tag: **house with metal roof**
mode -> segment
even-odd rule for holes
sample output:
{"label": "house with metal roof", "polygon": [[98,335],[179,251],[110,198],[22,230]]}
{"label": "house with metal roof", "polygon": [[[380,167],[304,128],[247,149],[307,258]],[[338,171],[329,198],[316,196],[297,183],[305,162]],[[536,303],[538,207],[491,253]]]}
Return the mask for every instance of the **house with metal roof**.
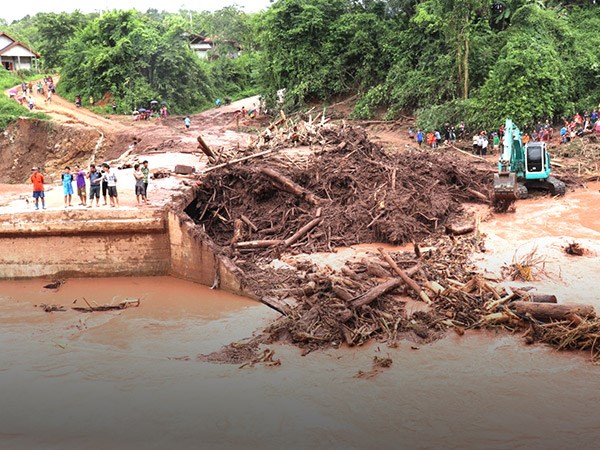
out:
{"label": "house with metal roof", "polygon": [[0,63],[6,69],[10,71],[28,69],[33,69],[38,67],[38,63],[41,56],[26,45],[13,38],[5,32],[0,32]]}

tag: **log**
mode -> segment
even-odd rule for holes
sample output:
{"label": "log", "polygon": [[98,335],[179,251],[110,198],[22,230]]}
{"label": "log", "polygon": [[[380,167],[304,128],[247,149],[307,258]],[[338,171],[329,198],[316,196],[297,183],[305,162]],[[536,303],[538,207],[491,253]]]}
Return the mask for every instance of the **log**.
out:
{"label": "log", "polygon": [[283,244],[285,242],[282,240],[256,240],[252,241],[237,242],[233,245],[239,249],[255,249],[268,248]]}
{"label": "log", "polygon": [[283,241],[285,248],[293,244],[299,240],[316,226],[322,222],[323,218],[315,218],[301,228],[293,235],[284,241]]}
{"label": "log", "polygon": [[357,308],[367,305],[383,295],[392,291],[396,289],[403,284],[404,284],[404,280],[400,278],[394,278],[376,286],[359,296],[353,299],[350,304],[352,307]]}
{"label": "log", "polygon": [[524,301],[528,301],[538,303],[550,303],[557,304],[557,298],[555,295],[545,294],[541,294],[525,292],[521,292],[518,290],[515,291],[523,297]]}
{"label": "log", "polygon": [[251,155],[236,159],[220,164],[205,169],[202,173],[205,174],[218,169],[234,164],[252,159],[269,154],[273,152],[273,150],[267,150],[257,153]]}
{"label": "log", "polygon": [[260,172],[271,180],[276,187],[304,199],[309,203],[316,206],[319,202],[321,200],[311,192],[296,183],[292,180],[276,171],[270,168],[261,168]]}
{"label": "log", "polygon": [[475,197],[476,197],[483,201],[484,202],[489,203],[490,201],[488,197],[484,194],[471,188],[466,188],[466,191]]}
{"label": "log", "polygon": [[114,305],[112,304],[93,306],[84,298],[83,299],[87,305],[87,307],[72,307],[71,309],[82,312],[90,312],[103,311],[120,310],[125,309],[131,307],[140,307],[140,299],[130,300],[126,300]]}
{"label": "log", "polygon": [[252,231],[257,232],[258,230],[257,226],[252,222],[249,218],[242,214],[240,217],[242,221],[248,225],[252,230]]}
{"label": "log", "polygon": [[455,235],[463,235],[471,232],[475,230],[475,225],[473,224],[465,224],[461,225],[455,224],[447,224],[445,227],[448,233]]}
{"label": "log", "polygon": [[178,165],[180,164],[176,165],[174,171],[176,174],[187,175],[193,174],[195,172],[195,168],[193,166],[185,165]]}
{"label": "log", "polygon": [[215,158],[216,160],[216,156],[208,146],[203,139],[201,135],[200,134],[197,138],[198,144],[199,142],[198,148],[201,149],[204,154],[210,158]]}
{"label": "log", "polygon": [[480,156],[476,155],[473,154],[460,149],[457,147],[453,145],[450,145],[450,147],[459,152],[467,156],[477,159],[482,160],[487,162],[488,161],[484,158]]}
{"label": "log", "polygon": [[333,293],[339,298],[344,301],[349,302],[353,300],[355,298],[350,292],[343,288],[339,286],[333,284],[332,289]]}
{"label": "log", "polygon": [[529,315],[535,319],[542,321],[557,320],[569,320],[570,316],[591,317],[595,317],[595,311],[593,306],[584,304],[560,304],[544,303],[521,301],[516,301],[508,305],[514,312],[521,315]]}
{"label": "log", "polygon": [[406,272],[402,270],[383,248],[378,248],[379,252],[383,258],[390,266],[401,278],[424,302],[428,304],[432,304],[432,302],[428,295],[421,289],[415,281],[410,278]]}
{"label": "log", "polygon": [[366,266],[368,276],[369,275],[376,278],[390,278],[391,275],[390,272],[380,265],[374,262],[363,259],[363,262]]}

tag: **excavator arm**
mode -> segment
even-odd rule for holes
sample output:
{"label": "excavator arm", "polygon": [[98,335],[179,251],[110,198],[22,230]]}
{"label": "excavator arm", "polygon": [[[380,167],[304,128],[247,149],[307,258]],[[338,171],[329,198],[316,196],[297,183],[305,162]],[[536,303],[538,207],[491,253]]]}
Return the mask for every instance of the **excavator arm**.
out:
{"label": "excavator arm", "polygon": [[524,151],[520,131],[509,118],[505,124],[505,133],[503,139],[503,149],[498,162],[498,172],[494,176],[494,205],[507,206],[513,202],[518,198],[518,185],[517,178],[525,169],[525,162]]}

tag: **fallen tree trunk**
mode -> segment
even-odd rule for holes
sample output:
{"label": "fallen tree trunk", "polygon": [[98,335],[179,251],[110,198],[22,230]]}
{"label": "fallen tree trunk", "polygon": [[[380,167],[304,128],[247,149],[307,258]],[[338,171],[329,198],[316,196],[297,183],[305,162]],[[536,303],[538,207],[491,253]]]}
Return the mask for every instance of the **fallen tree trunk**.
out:
{"label": "fallen tree trunk", "polygon": [[252,159],[262,156],[268,155],[274,151],[272,150],[267,150],[247,156],[229,161],[224,163],[213,166],[206,169],[201,174],[205,174],[218,169],[234,164]]}
{"label": "fallen tree trunk", "polygon": [[304,199],[309,203],[316,206],[319,203],[320,199],[314,195],[314,194],[287,177],[276,171],[270,168],[261,168],[259,172],[269,178],[277,188],[293,194]]}
{"label": "fallen tree trunk", "polygon": [[85,307],[72,307],[71,309],[82,312],[108,311],[113,310],[120,310],[125,309],[131,307],[140,307],[140,301],[139,299],[123,301],[117,304],[97,305],[96,306],[92,305],[83,297],[84,302],[88,305]]}
{"label": "fallen tree trunk", "polygon": [[376,286],[369,290],[363,294],[353,299],[350,303],[352,307],[357,308],[364,306],[369,304],[381,296],[396,289],[405,282],[400,278],[394,278]]}
{"label": "fallen tree trunk", "polygon": [[456,224],[447,224],[445,227],[447,231],[451,234],[456,235],[463,235],[471,232],[475,230],[475,225],[473,224],[460,225]]}
{"label": "fallen tree trunk", "polygon": [[284,246],[287,247],[295,243],[305,235],[316,226],[322,222],[323,218],[315,218],[297,231],[294,235],[284,241]]}
{"label": "fallen tree trunk", "polygon": [[258,230],[257,226],[252,222],[249,218],[242,214],[240,217],[242,221],[248,225],[252,230],[252,231],[257,232]]}
{"label": "fallen tree trunk", "polygon": [[283,244],[285,242],[282,240],[257,240],[253,241],[238,242],[233,245],[239,249],[256,249],[267,248]]}
{"label": "fallen tree trunk", "polygon": [[526,301],[538,303],[550,303],[557,304],[557,297],[554,295],[522,292],[518,289],[514,291],[519,295]]}
{"label": "fallen tree trunk", "polygon": [[484,202],[489,203],[490,201],[488,197],[484,194],[471,188],[466,188],[466,190],[467,192],[475,197],[476,197]]}
{"label": "fallen tree trunk", "polygon": [[212,150],[208,146],[203,139],[201,135],[197,136],[198,145],[199,143],[198,148],[202,150],[202,151],[207,157],[211,158],[216,159],[216,156]]}
{"label": "fallen tree trunk", "polygon": [[542,303],[522,301],[515,301],[509,305],[509,308],[519,315],[529,315],[535,319],[542,321],[557,320],[569,320],[570,316],[591,317],[595,317],[595,312],[594,307],[590,305],[580,304],[562,304]]}
{"label": "fallen tree trunk", "polygon": [[460,149],[457,147],[453,145],[450,145],[450,147],[459,152],[467,156],[477,159],[482,160],[487,162],[488,161],[484,158],[480,156],[476,155],[473,154]]}
{"label": "fallen tree trunk", "polygon": [[428,304],[432,304],[432,302],[428,295],[421,289],[417,283],[408,276],[406,272],[402,270],[383,248],[378,248],[379,252],[383,258],[397,274],[401,277],[402,281],[406,283],[424,302]]}

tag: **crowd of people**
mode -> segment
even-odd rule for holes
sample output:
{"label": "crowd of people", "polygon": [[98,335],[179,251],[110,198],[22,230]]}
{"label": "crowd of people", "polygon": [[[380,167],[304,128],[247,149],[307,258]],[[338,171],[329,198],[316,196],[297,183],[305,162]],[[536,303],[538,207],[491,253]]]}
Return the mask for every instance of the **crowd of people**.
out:
{"label": "crowd of people", "polygon": [[36,101],[34,95],[34,91],[40,96],[44,97],[44,103],[51,103],[53,95],[56,91],[54,82],[51,76],[46,76],[43,81],[38,81],[36,85],[34,86],[33,82],[22,82],[20,88],[11,89],[9,92],[9,96],[14,99],[23,106],[27,106],[31,110],[35,109]]}
{"label": "crowd of people", "polygon": [[[563,124],[560,129],[558,143],[566,144],[576,137],[580,137],[594,133],[600,133],[600,113],[598,109],[594,109],[591,113],[587,111],[582,114],[577,113],[570,119],[563,119]],[[434,149],[438,148],[441,143],[445,142],[454,146],[457,140],[465,140],[467,136],[467,131],[463,121],[457,126],[445,124],[443,134],[437,129],[426,132],[420,129],[412,127],[409,130],[409,138],[415,140],[419,146],[426,145]],[[500,151],[504,132],[504,125],[501,125],[498,130],[489,133],[484,130],[472,135],[472,148],[474,154],[482,156]],[[521,137],[523,145],[532,142],[554,142],[554,130],[549,120],[539,121],[527,132],[523,133]]]}
{"label": "crowd of people", "polygon": [[[69,208],[73,206],[73,197],[79,202],[77,206],[92,208],[95,200],[96,207],[100,207],[100,200],[102,196],[104,206],[119,207],[119,200],[117,188],[117,176],[108,163],[103,163],[98,170],[95,164],[90,164],[87,174],[77,163],[73,168],[73,172],[70,166],[66,166],[61,175],[61,184],[63,189],[64,207]],[[138,207],[148,203],[147,197],[149,176],[150,172],[147,159],[140,164],[136,163],[133,167],[133,175],[135,182],[135,192]],[[33,194],[35,209],[39,210],[41,205],[42,209],[46,209],[45,196],[45,179],[38,167],[33,167],[30,179],[33,185]]]}

